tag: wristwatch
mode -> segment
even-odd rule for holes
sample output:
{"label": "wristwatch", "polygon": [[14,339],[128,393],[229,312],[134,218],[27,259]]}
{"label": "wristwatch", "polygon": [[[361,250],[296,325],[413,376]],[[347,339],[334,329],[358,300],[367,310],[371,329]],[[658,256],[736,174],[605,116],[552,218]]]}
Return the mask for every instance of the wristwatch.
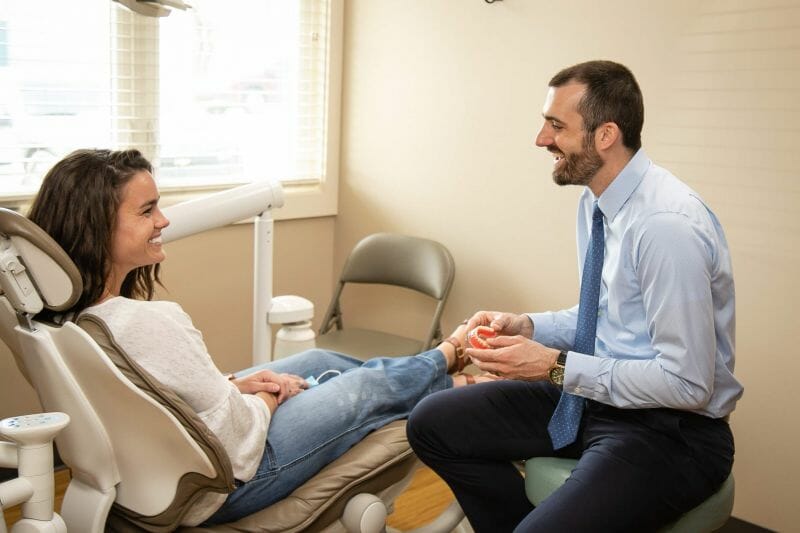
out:
{"label": "wristwatch", "polygon": [[553,367],[551,367],[548,373],[549,380],[553,385],[562,386],[563,384],[565,368],[568,352],[561,350]]}

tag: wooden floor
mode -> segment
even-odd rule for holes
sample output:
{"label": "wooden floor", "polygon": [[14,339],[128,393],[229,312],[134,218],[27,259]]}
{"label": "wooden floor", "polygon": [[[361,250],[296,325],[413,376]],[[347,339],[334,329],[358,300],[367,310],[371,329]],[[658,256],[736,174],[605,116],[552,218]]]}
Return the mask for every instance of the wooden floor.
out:
{"label": "wooden floor", "polygon": [[[408,489],[399,497],[395,501],[395,510],[388,520],[389,526],[402,530],[412,529],[428,523],[441,513],[453,500],[453,496],[446,484],[428,468],[422,467],[416,472]],[[69,482],[69,470],[64,468],[56,471],[55,476],[56,510],[60,510],[64,493]],[[6,522],[9,527],[20,518],[21,510],[20,506],[16,506],[5,511]]]}
{"label": "wooden floor", "polygon": [[421,526],[430,522],[440,514],[454,499],[453,494],[445,483],[427,467],[422,467],[417,470],[409,487],[395,500],[394,511],[388,518],[387,523],[390,527],[402,530],[406,530]]}

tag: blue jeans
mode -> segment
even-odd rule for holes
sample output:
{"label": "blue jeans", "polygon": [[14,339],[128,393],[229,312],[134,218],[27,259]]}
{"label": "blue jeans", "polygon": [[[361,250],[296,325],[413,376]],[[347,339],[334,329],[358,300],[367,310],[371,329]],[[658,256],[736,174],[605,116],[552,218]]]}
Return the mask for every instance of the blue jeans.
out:
{"label": "blue jeans", "polygon": [[239,484],[222,506],[206,523],[215,524],[233,521],[253,513],[282,499],[374,430],[398,419],[407,418],[412,408],[423,398],[431,393],[452,387],[452,379],[447,373],[445,356],[437,349],[414,356],[377,358],[365,362],[337,353],[321,350],[311,350],[239,372],[240,376],[264,368],[277,372],[317,377],[330,369],[340,371],[341,375],[327,374],[318,386],[306,390],[283,403],[273,414],[269,425],[266,446],[260,465],[252,479]]}

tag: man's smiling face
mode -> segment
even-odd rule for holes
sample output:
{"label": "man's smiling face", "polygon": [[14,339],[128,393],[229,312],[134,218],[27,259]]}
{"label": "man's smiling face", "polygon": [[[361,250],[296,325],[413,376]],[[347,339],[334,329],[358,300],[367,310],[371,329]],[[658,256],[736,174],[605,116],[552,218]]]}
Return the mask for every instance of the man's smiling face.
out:
{"label": "man's smiling face", "polygon": [[595,148],[593,132],[585,132],[583,119],[578,110],[578,106],[586,90],[585,85],[578,83],[570,83],[562,86],[549,88],[543,110],[544,122],[536,138],[536,145],[547,149],[553,156],[553,180],[560,185],[588,185],[599,169],[603,166],[603,162]]}

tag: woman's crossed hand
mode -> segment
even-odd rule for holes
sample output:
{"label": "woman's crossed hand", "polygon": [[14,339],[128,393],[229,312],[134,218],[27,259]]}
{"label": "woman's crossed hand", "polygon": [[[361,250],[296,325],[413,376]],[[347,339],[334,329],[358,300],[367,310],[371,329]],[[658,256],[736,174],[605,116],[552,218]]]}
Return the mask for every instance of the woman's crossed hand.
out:
{"label": "woman's crossed hand", "polygon": [[269,393],[276,397],[278,405],[308,388],[308,383],[301,377],[296,375],[285,373],[278,373],[265,369],[234,379],[233,382],[242,393],[246,394]]}

